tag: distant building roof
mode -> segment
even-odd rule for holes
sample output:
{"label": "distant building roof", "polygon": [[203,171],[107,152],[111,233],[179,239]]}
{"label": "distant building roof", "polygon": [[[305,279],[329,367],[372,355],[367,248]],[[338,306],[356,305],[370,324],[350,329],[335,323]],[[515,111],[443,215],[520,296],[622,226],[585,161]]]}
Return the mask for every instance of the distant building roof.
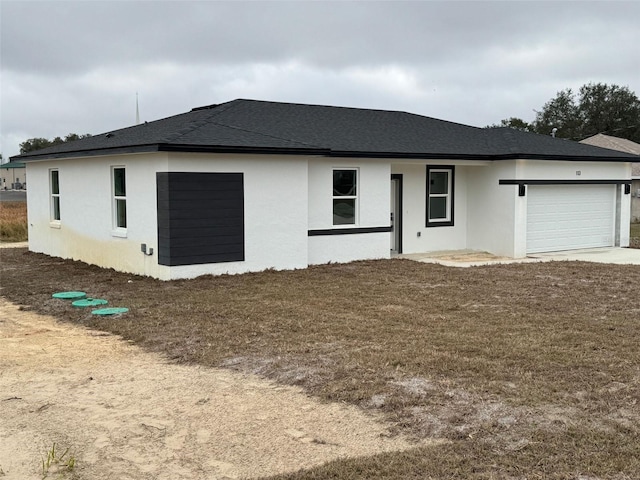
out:
{"label": "distant building roof", "polygon": [[597,134],[580,141],[580,143],[592,145],[638,155],[640,155],[640,144],[627,139],[601,134]]}
{"label": "distant building roof", "polygon": [[[637,155],[640,155],[640,144],[637,143],[630,140],[603,134],[597,134],[581,141],[580,143],[592,145]],[[632,163],[632,177],[636,177],[640,178],[640,163]]]}
{"label": "distant building roof", "polygon": [[0,165],[0,168],[8,169],[19,168],[25,168],[25,163],[19,162],[11,161]]}
{"label": "distant building roof", "polygon": [[189,112],[150,122],[93,136],[13,157],[23,161],[129,153],[165,151],[320,155],[338,157],[495,160],[523,158],[528,159],[619,161],[632,161],[633,155],[581,144],[576,142],[505,128],[479,128],[404,112],[237,99],[226,103],[197,108]]}

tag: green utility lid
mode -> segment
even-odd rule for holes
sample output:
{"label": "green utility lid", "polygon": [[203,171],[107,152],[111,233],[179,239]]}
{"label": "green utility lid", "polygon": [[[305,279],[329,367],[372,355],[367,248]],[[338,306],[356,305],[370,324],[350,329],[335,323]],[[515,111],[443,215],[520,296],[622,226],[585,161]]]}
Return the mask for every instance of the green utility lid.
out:
{"label": "green utility lid", "polygon": [[128,308],[118,307],[112,307],[110,308],[105,308],[93,310],[91,313],[95,315],[107,316],[110,315],[122,314],[128,312]]}
{"label": "green utility lid", "polygon": [[81,308],[88,307],[103,305],[105,305],[108,303],[107,300],[101,299],[85,298],[87,299],[83,299],[77,300],[72,302],[72,306]]}
{"label": "green utility lid", "polygon": [[51,296],[54,297],[52,298],[69,300],[76,299],[81,299],[86,297],[86,293],[85,292],[77,291],[68,291],[66,292],[61,292],[55,293]]}

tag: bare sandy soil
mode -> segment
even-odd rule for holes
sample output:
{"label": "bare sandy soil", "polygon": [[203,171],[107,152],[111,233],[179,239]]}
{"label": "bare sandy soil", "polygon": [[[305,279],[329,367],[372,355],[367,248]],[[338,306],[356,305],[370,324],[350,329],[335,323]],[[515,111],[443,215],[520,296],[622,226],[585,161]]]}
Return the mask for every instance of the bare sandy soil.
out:
{"label": "bare sandy soil", "polygon": [[319,402],[308,397],[299,389],[278,385],[253,376],[225,370],[170,364],[161,356],[144,351],[112,335],[58,322],[54,318],[23,311],[0,297],[0,479],[42,479],[42,459],[55,443],[60,454],[67,448],[77,462],[73,472],[51,470],[47,478],[136,480],[147,479],[227,479],[269,475],[317,465],[341,457],[362,456],[416,446],[401,438],[388,436],[385,424],[353,407]]}

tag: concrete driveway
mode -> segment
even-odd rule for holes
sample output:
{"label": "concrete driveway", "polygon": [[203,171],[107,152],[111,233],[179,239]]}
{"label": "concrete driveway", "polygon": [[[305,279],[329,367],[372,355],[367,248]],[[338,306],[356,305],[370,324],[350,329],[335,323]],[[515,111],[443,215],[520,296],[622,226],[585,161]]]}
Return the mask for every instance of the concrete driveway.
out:
{"label": "concrete driveway", "polygon": [[555,261],[583,261],[600,263],[640,265],[640,249],[616,248],[596,248],[536,254],[532,254],[525,258],[500,257],[484,252],[469,250],[446,251],[411,254],[399,254],[397,258],[404,258],[426,263],[438,263],[446,266],[465,267],[496,264],[529,263]]}
{"label": "concrete driveway", "polygon": [[536,258],[544,261],[555,260],[583,261],[600,263],[617,264],[625,264],[640,265],[640,249],[614,247],[612,248],[597,248],[567,251],[538,254],[530,255],[530,258]]}

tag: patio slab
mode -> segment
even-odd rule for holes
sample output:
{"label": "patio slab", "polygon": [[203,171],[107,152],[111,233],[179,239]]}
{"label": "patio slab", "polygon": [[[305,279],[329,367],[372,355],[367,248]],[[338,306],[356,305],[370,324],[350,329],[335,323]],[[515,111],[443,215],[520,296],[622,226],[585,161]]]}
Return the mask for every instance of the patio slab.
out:
{"label": "patio slab", "polygon": [[443,251],[407,254],[399,254],[395,258],[403,258],[425,263],[435,263],[447,266],[467,268],[467,267],[496,264],[525,263],[540,262],[545,260],[534,258],[514,258],[497,256],[487,252],[472,250],[453,250],[449,251]]}
{"label": "patio slab", "polygon": [[599,248],[532,254],[524,258],[500,257],[487,252],[471,250],[459,250],[404,254],[399,254],[395,258],[403,258],[426,263],[435,263],[447,266],[460,267],[467,267],[496,264],[529,263],[553,261],[583,261],[600,263],[640,265],[640,249],[635,249],[615,247],[616,248]]}

